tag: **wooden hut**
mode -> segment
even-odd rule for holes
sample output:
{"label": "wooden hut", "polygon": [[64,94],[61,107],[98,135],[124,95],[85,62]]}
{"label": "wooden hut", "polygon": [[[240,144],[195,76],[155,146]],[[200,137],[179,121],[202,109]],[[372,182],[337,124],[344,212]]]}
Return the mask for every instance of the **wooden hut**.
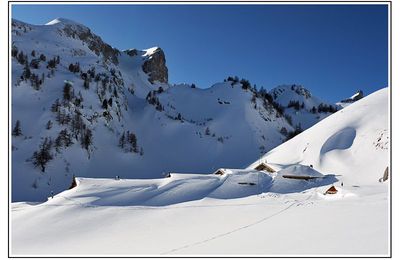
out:
{"label": "wooden hut", "polygon": [[331,186],[324,194],[324,195],[329,194],[335,194],[339,191],[333,186]]}
{"label": "wooden hut", "polygon": [[258,171],[266,171],[271,173],[276,172],[274,169],[265,163],[263,162],[261,162],[261,163],[257,165],[254,169]]}
{"label": "wooden hut", "polygon": [[221,169],[219,169],[212,174],[219,175],[224,175],[225,174],[225,170],[220,168]]}

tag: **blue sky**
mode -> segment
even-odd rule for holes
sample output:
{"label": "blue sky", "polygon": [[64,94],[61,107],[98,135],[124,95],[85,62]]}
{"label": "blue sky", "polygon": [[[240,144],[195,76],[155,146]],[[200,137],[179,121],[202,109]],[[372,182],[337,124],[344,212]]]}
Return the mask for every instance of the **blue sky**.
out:
{"label": "blue sky", "polygon": [[109,44],[121,50],[131,48],[143,49],[155,46],[159,46],[166,52],[170,83],[194,83],[199,87],[206,88],[230,75],[235,75],[249,79],[251,83],[270,89],[280,84],[301,84],[323,99],[333,102],[349,96],[359,89],[369,93],[388,85],[388,8],[384,5],[67,5],[13,5],[12,10],[12,17],[32,24],[43,24],[57,17],[62,17],[77,21],[89,27]]}

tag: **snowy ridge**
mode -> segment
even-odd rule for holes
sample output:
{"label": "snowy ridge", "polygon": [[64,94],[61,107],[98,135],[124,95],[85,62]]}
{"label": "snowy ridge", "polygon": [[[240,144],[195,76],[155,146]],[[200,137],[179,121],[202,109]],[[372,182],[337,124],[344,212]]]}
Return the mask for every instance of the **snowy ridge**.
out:
{"label": "snowy ridge", "polygon": [[74,25],[78,25],[82,27],[86,27],[85,26],[74,21],[64,18],[57,18],[45,24],[46,25],[55,25],[60,24],[67,25],[65,24]]}
{"label": "snowy ridge", "polygon": [[341,175],[340,179],[345,183],[349,182],[356,185],[361,184],[377,184],[389,162],[388,103],[388,89],[384,88],[350,105],[320,122],[292,139],[269,152],[259,160],[249,166],[249,169],[261,161],[266,161],[277,167],[294,164],[313,165],[314,169],[326,173]]}
{"label": "snowy ridge", "polygon": [[293,126],[297,126],[303,130],[308,128],[330,115],[337,110],[342,107],[322,101],[320,98],[313,96],[309,90],[300,85],[282,85],[272,89],[269,93],[275,101],[283,107],[286,115],[291,118]]}

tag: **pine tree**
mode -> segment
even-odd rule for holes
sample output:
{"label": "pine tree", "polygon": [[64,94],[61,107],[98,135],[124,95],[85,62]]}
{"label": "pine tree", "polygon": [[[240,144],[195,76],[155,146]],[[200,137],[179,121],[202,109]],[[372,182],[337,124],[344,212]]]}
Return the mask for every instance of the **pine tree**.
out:
{"label": "pine tree", "polygon": [[59,152],[59,148],[64,147],[68,147],[73,144],[71,135],[69,133],[67,129],[64,129],[60,131],[55,141],[55,143],[54,145],[57,151],[58,152]]}
{"label": "pine tree", "polygon": [[134,133],[129,133],[128,131],[128,142],[130,143],[131,147],[130,146],[130,151],[133,152],[137,153],[138,152],[137,143],[137,139]]}
{"label": "pine tree", "polygon": [[44,54],[40,54],[39,59],[42,61],[46,61],[46,56]]}
{"label": "pine tree", "polygon": [[108,103],[106,99],[104,99],[102,104],[102,108],[105,109],[109,108],[108,107]]}
{"label": "pine tree", "polygon": [[17,120],[14,129],[13,127],[12,135],[14,136],[18,136],[22,135],[21,127],[20,122],[21,121]]}
{"label": "pine tree", "polygon": [[17,56],[17,60],[20,64],[24,65],[26,62],[26,58],[23,52],[21,51]]}
{"label": "pine tree", "polygon": [[80,112],[78,111],[77,110],[71,121],[71,131],[73,135],[74,135],[76,139],[78,138],[78,134],[82,132],[82,131],[85,127],[84,123],[80,115]]}
{"label": "pine tree", "polygon": [[40,146],[39,151],[35,151],[32,157],[34,166],[37,167],[41,167],[41,171],[44,172],[45,172],[45,168],[48,162],[53,159],[53,157],[50,152],[52,146],[52,142],[50,138],[46,137]]}
{"label": "pine tree", "polygon": [[84,84],[83,84],[85,89],[89,89],[90,85],[90,82],[88,77],[87,76],[84,80]]}
{"label": "pine tree", "polygon": [[123,149],[125,147],[126,141],[125,135],[125,131],[124,131],[119,140],[119,147]]}
{"label": "pine tree", "polygon": [[286,128],[284,127],[282,127],[280,131],[281,134],[285,136],[287,136],[288,132]]}
{"label": "pine tree", "polygon": [[81,139],[81,143],[82,147],[88,151],[89,151],[89,147],[92,143],[93,142],[93,138],[92,131],[89,129],[85,129],[83,132]]}
{"label": "pine tree", "polygon": [[72,97],[71,95],[71,91],[72,87],[71,84],[67,83],[65,83],[63,90],[63,96],[64,100],[69,101],[70,101]]}
{"label": "pine tree", "polygon": [[11,53],[12,57],[15,57],[16,58],[18,54],[18,48],[14,45],[12,45],[12,48]]}
{"label": "pine tree", "polygon": [[49,130],[51,129],[53,124],[51,120],[49,120],[46,125],[46,129]]}
{"label": "pine tree", "polygon": [[311,108],[311,113],[315,114],[317,111],[316,107],[314,105],[312,109]]}
{"label": "pine tree", "polygon": [[23,78],[25,79],[29,79],[31,77],[31,73],[28,63],[25,63],[23,74]]}
{"label": "pine tree", "polygon": [[51,59],[48,61],[47,68],[56,68],[56,63],[57,65],[56,58],[52,58],[54,59]]}
{"label": "pine tree", "polygon": [[249,81],[243,78],[243,79],[240,80],[241,85],[242,83],[242,88],[246,90],[251,88],[251,85]]}
{"label": "pine tree", "polygon": [[57,100],[52,104],[51,109],[52,112],[58,112],[60,109],[61,103],[60,105],[59,99],[55,99]]}

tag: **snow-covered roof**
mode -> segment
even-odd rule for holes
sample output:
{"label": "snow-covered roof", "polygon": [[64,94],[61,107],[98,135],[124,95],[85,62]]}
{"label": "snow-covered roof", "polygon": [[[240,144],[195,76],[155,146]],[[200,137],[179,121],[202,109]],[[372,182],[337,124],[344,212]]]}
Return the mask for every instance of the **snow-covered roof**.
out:
{"label": "snow-covered roof", "polygon": [[299,165],[293,165],[286,168],[278,172],[279,175],[291,176],[295,176],[314,177],[321,177],[325,176],[321,173],[312,168],[313,167],[297,164]]}

